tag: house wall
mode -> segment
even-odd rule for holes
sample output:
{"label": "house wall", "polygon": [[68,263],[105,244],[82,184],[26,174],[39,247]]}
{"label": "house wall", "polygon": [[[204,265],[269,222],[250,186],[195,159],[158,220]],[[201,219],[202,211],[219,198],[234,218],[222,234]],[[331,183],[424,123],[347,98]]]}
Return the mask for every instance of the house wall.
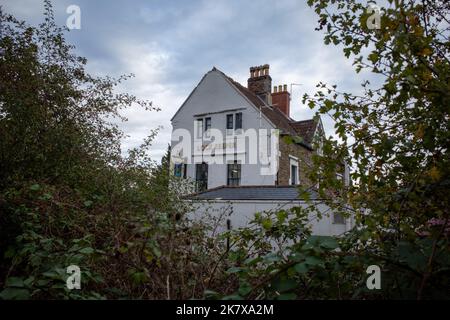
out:
{"label": "house wall", "polygon": [[[208,189],[227,184],[227,160],[232,161],[235,153],[238,160],[249,156],[249,144],[247,143],[245,149],[235,152],[234,148],[217,149],[214,158],[208,158],[209,153],[202,151],[201,145],[194,146],[194,121],[198,118],[211,117],[211,127],[220,130],[223,136],[226,137],[226,115],[230,113],[242,112],[242,122],[244,130],[249,128],[270,130],[274,127],[263,117],[259,111],[248,102],[224,77],[219,71],[210,71],[205,76],[172,120],[173,131],[172,136],[172,149],[177,143],[173,133],[178,129],[183,128],[189,131],[191,138],[191,144],[193,151],[187,155],[180,155],[172,154],[172,162],[187,163],[187,177],[195,180],[195,164],[204,161],[209,164],[208,171]],[[276,180],[276,169],[273,175],[261,175],[261,169],[264,165],[259,161],[257,153],[257,164],[243,164],[241,168],[241,185],[274,185]],[[246,139],[242,134],[235,134],[236,139]],[[204,140],[204,143],[214,143],[214,139]],[[213,164],[214,160],[220,163]],[[209,115],[196,116],[209,113]],[[278,150],[273,151],[278,155]]]}
{"label": "house wall", "polygon": [[[194,210],[189,214],[195,219],[202,220],[209,215],[217,218],[221,217],[218,227],[217,232],[223,232],[227,230],[227,226],[226,219],[230,220],[232,229],[236,229],[242,227],[247,227],[249,222],[253,219],[255,213],[272,210],[275,211],[282,209],[289,209],[293,207],[300,206],[305,208],[309,205],[302,201],[288,201],[266,200],[236,200],[232,201],[216,200],[211,200],[207,201],[194,201]],[[322,219],[318,219],[315,215],[311,214],[309,218],[311,228],[313,235],[321,235],[325,236],[340,235],[349,230],[353,227],[353,222],[351,218],[346,219],[346,224],[334,224],[333,215],[325,204],[317,203],[317,207],[323,215]]]}
{"label": "house wall", "polygon": [[299,180],[299,184],[305,187],[310,187],[311,183],[308,177],[308,170],[311,170],[312,164],[312,158],[313,152],[300,145],[293,143],[294,142],[288,143],[282,136],[279,141],[280,158],[279,159],[278,182],[279,185],[290,185],[290,155],[298,158],[299,174],[298,176]]}

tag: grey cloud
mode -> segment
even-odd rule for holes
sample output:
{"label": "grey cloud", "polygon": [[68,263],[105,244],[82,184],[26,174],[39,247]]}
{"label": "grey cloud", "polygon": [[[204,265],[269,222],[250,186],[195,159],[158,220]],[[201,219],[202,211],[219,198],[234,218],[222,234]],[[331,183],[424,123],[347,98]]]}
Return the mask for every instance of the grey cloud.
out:
{"label": "grey cloud", "polygon": [[[222,0],[210,1],[203,0],[187,1],[109,1],[65,0],[55,2],[55,12],[58,22],[64,24],[66,19],[65,8],[70,4],[78,4],[82,11],[82,29],[69,32],[67,39],[76,45],[78,53],[88,58],[88,70],[94,74],[115,75],[132,72],[137,76],[123,84],[119,89],[128,91],[142,98],[152,100],[154,104],[162,108],[162,112],[145,112],[136,108],[123,111],[130,121],[120,125],[130,138],[124,140],[124,149],[138,145],[151,129],[160,125],[164,126],[155,141],[151,154],[158,160],[163,155],[170,140],[170,118],[204,74],[214,66],[245,85],[248,77],[248,68],[253,65],[269,63],[274,84],[302,83],[302,87],[295,87],[291,108],[293,117],[297,119],[310,118],[315,113],[299,102],[304,93],[314,93],[317,82],[324,81],[337,84],[345,90],[358,90],[363,76],[356,76],[349,60],[344,58],[340,48],[323,45],[323,34],[314,30],[317,18],[314,12],[302,1],[289,0],[271,1],[267,0],[255,1]],[[40,21],[43,9],[42,2],[26,0],[6,0],[5,9],[35,23]],[[327,135],[333,133],[333,123],[324,118]]]}

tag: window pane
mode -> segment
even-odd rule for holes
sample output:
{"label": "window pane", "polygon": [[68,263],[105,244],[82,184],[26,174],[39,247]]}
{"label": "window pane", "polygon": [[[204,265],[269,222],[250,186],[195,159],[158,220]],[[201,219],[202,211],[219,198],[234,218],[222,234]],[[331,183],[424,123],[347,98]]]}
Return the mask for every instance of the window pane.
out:
{"label": "window pane", "polygon": [[347,223],[345,221],[345,217],[339,213],[334,213],[334,217],[333,222],[336,224],[343,224]]}
{"label": "window pane", "polygon": [[236,113],[235,125],[235,129],[242,129],[242,113]]}
{"label": "window pane", "polygon": [[240,185],[241,171],[241,165],[236,162],[235,163],[227,165],[227,185],[234,186],[238,186]]}
{"label": "window pane", "polygon": [[296,185],[297,183],[297,166],[293,165],[291,165],[291,183],[292,185]]}
{"label": "window pane", "polygon": [[181,177],[182,173],[182,164],[175,164],[174,169],[174,176],[177,177]]}
{"label": "window pane", "polygon": [[187,164],[184,164],[183,173],[183,178],[187,178]]}
{"label": "window pane", "polygon": [[234,115],[231,114],[227,115],[227,129],[233,129],[233,116]]}
{"label": "window pane", "polygon": [[205,118],[205,131],[206,131],[211,128],[211,118],[209,117],[207,118]]}
{"label": "window pane", "polygon": [[196,164],[196,177],[197,187],[197,191],[202,191],[207,190],[208,174],[208,164],[204,163],[200,163],[202,164]]}
{"label": "window pane", "polygon": [[197,119],[197,138],[201,138],[203,133],[203,119]]}

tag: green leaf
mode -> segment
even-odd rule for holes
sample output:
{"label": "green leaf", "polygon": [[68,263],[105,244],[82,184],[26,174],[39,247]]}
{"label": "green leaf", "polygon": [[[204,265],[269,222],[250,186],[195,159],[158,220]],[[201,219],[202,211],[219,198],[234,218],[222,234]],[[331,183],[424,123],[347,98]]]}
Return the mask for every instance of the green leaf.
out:
{"label": "green leaf", "polygon": [[264,262],[268,263],[281,261],[281,257],[275,253],[271,253],[267,254],[267,255],[263,257]]}
{"label": "green leaf", "polygon": [[284,293],[275,298],[278,300],[295,300],[297,297],[298,296],[294,293]]}
{"label": "green leaf", "polygon": [[87,207],[88,207],[92,206],[93,202],[94,201],[88,200],[86,201],[84,201],[84,205]]}
{"label": "green leaf", "polygon": [[288,215],[286,211],[284,210],[282,210],[276,213],[278,221],[278,222],[282,224],[283,223],[284,223]]}
{"label": "green leaf", "polygon": [[241,296],[245,296],[249,294],[251,292],[252,288],[252,287],[248,282],[244,281],[240,284],[239,290],[238,291]]}
{"label": "green leaf", "polygon": [[7,288],[0,292],[0,298],[6,300],[25,300],[30,298],[30,294],[29,290],[21,288]]}
{"label": "green leaf", "polygon": [[267,218],[262,221],[262,225],[265,230],[270,230],[272,227],[272,220],[269,218]]}
{"label": "green leaf", "polygon": [[288,278],[284,279],[280,278],[276,278],[272,283],[272,288],[277,291],[280,292],[285,292],[293,289],[297,287],[297,282],[292,279]]}
{"label": "green leaf", "polygon": [[39,184],[32,184],[34,185],[30,186],[30,190],[35,191],[41,190],[39,189],[41,188]]}
{"label": "green leaf", "polygon": [[254,265],[260,261],[261,261],[261,257],[255,257],[257,258],[249,257],[251,258],[247,258],[244,262],[244,265],[249,266],[250,266]]}
{"label": "green leaf", "polygon": [[300,263],[299,263],[294,266],[294,270],[298,273],[303,274],[308,272],[308,267],[306,263],[304,262]]}
{"label": "green leaf", "polygon": [[89,247],[86,247],[78,251],[80,252],[80,253],[88,255],[94,253],[95,250],[93,248]]}
{"label": "green leaf", "polygon": [[6,287],[20,287],[18,288],[24,287],[24,283],[22,279],[23,278],[15,277],[8,277],[5,284]]}
{"label": "green leaf", "polygon": [[211,290],[205,290],[204,293],[204,297],[208,299],[216,299],[220,297],[220,294],[215,291]]}
{"label": "green leaf", "polygon": [[228,269],[227,272],[228,273],[235,273],[242,272],[243,270],[243,268],[239,267],[232,267]]}
{"label": "green leaf", "polygon": [[312,256],[307,256],[309,257],[306,257],[305,263],[309,265],[312,265],[313,266],[322,264],[322,260],[321,260],[316,257]]}
{"label": "green leaf", "polygon": [[378,60],[378,54],[375,52],[371,52],[373,53],[369,54],[368,58],[374,65]]}
{"label": "green leaf", "polygon": [[328,237],[324,237],[319,245],[325,248],[332,249],[336,249],[338,247],[338,243],[335,238],[326,236]]}
{"label": "green leaf", "polygon": [[233,295],[229,295],[222,298],[222,300],[244,300],[242,299],[244,298],[239,295],[235,294]]}

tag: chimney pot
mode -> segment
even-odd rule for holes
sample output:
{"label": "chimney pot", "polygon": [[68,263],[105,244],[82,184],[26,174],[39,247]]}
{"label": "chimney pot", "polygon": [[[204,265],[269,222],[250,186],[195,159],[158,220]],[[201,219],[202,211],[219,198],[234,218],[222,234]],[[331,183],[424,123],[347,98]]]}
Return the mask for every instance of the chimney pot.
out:
{"label": "chimney pot", "polygon": [[272,98],[272,105],[277,108],[288,117],[290,117],[290,94],[287,90],[287,84],[283,85],[274,86],[274,91],[271,96]]}
{"label": "chimney pot", "polygon": [[248,80],[248,89],[265,101],[267,103],[269,103],[271,99],[272,80],[269,74],[269,65],[267,64],[258,66],[250,67],[250,77]]}

